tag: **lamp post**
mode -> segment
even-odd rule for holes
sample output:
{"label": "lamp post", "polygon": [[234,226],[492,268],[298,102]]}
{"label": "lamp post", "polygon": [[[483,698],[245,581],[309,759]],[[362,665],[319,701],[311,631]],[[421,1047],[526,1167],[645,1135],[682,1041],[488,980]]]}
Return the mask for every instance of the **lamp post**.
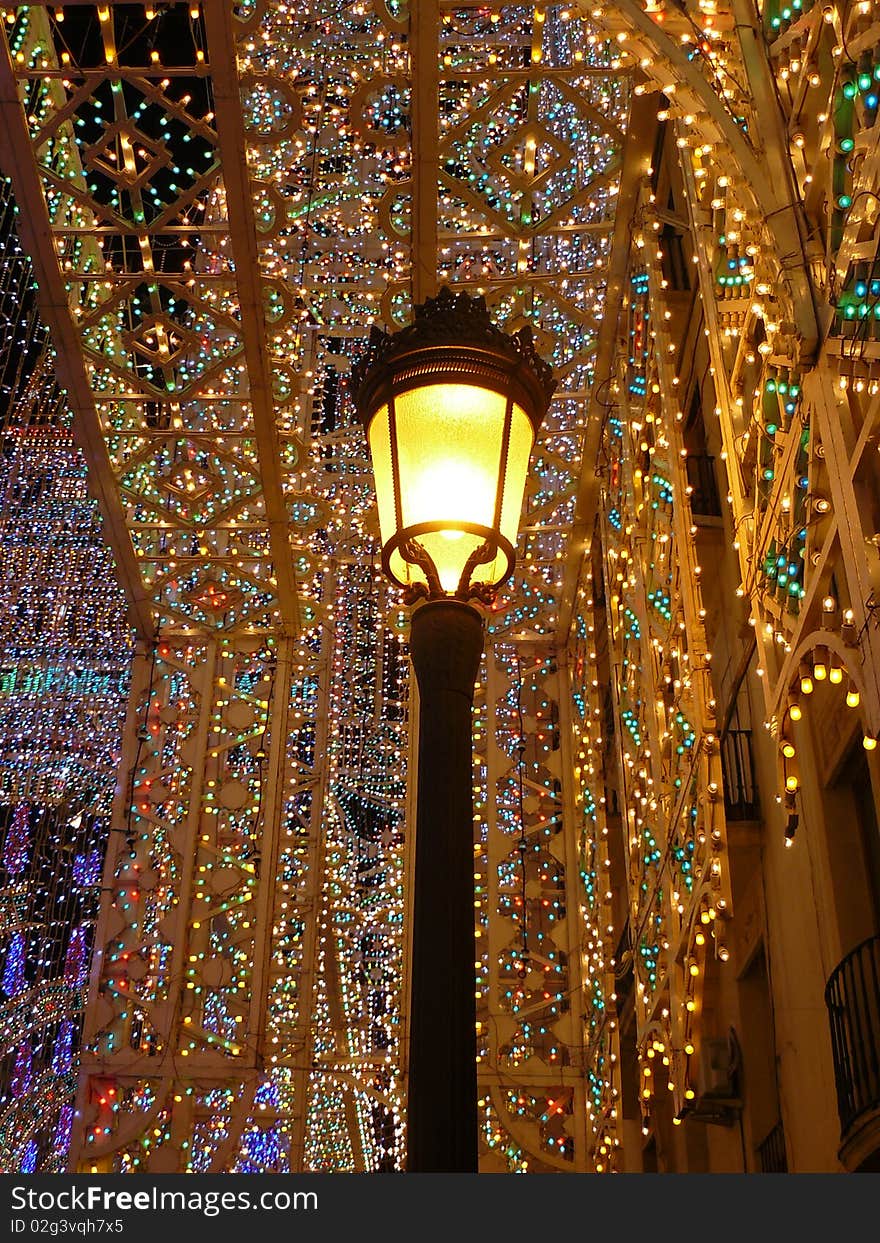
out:
{"label": "lamp post", "polygon": [[367,434],[375,477],[385,574],[404,588],[406,602],[412,605],[411,654],[420,694],[408,1088],[408,1172],[476,1172],[477,1160],[472,760],[471,709],[483,644],[483,616],[471,601],[487,606],[512,572],[529,455],[555,386],[550,367],[536,355],[529,328],[509,336],[492,324],[483,299],[444,290],[415,309],[415,322],[392,335],[373,327],[367,353],[356,372],[356,405]]}

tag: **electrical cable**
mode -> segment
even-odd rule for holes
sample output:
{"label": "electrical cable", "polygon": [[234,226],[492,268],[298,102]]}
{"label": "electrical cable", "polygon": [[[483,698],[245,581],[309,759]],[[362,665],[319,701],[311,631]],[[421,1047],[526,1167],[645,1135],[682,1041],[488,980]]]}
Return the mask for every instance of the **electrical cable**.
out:
{"label": "electrical cable", "polygon": [[517,757],[518,800],[520,835],[518,845],[521,886],[521,926],[522,944],[521,965],[518,972],[523,979],[530,965],[528,935],[527,882],[526,855],[528,848],[525,826],[523,768],[526,747],[522,706],[522,656],[517,650],[517,704],[518,740],[514,749]]}
{"label": "electrical cable", "polygon": [[149,717],[154,689],[153,683],[158,645],[158,635],[155,635],[151,647],[151,657],[147,687],[147,695],[143,720],[137,732],[137,743],[135,755],[129,775],[129,782],[125,833],[127,847],[133,856],[136,841],[133,831],[134,794],[136,775],[144,744],[149,738]]}

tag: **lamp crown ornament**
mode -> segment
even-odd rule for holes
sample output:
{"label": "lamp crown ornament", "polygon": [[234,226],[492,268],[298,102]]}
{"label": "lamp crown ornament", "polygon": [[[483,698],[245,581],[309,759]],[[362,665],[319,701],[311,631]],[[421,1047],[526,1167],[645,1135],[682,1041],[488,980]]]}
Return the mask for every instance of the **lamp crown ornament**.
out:
{"label": "lamp crown ornament", "polygon": [[[371,328],[367,351],[353,369],[353,380],[356,391],[361,389],[373,368],[425,347],[465,345],[486,347],[531,370],[535,380],[545,395],[543,415],[558,385],[551,368],[537,353],[531,326],[527,324],[513,333],[507,334],[493,323],[484,296],[471,296],[464,290],[455,293],[445,284],[436,296],[414,306],[414,322],[393,334],[375,324]],[[355,400],[359,406],[362,398],[359,392]]]}
{"label": "lamp crown ornament", "polygon": [[508,334],[493,324],[484,298],[444,288],[415,308],[414,322],[392,334],[374,325],[364,357],[354,369],[355,404],[367,434],[375,475],[384,571],[405,590],[407,601],[448,598],[491,603],[499,585],[511,575],[530,451],[557,385],[550,367],[537,353],[530,326]]}

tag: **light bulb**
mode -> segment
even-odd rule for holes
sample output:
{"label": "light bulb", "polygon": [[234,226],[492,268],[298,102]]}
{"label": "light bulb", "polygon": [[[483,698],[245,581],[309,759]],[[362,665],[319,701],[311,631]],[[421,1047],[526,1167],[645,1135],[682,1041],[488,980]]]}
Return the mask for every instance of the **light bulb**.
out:
{"label": "light bulb", "polygon": [[860,700],[860,693],[851,683],[846,695],[846,703],[848,707],[855,708],[859,706]]}
{"label": "light bulb", "polygon": [[790,705],[789,712],[790,719],[796,722],[802,720],[802,710],[800,704],[795,702]]}
{"label": "light bulb", "polygon": [[812,694],[813,689],[812,672],[809,665],[806,660],[802,660],[799,665],[799,675],[801,692],[806,695]]}

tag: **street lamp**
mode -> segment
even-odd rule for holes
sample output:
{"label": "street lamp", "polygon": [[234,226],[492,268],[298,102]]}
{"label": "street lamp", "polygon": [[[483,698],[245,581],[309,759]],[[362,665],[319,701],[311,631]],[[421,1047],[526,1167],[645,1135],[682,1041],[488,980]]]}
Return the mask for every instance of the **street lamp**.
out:
{"label": "street lamp", "polygon": [[512,572],[529,455],[555,386],[550,367],[535,354],[530,328],[509,336],[491,323],[484,299],[444,290],[415,309],[415,322],[392,335],[373,327],[367,353],[356,371],[356,407],[367,434],[375,477],[384,569],[412,605],[411,654],[420,693],[416,854],[414,871],[408,1093],[408,1172],[475,1172],[477,1148],[472,761],[471,710],[483,643],[483,616],[469,601],[487,605]]}

